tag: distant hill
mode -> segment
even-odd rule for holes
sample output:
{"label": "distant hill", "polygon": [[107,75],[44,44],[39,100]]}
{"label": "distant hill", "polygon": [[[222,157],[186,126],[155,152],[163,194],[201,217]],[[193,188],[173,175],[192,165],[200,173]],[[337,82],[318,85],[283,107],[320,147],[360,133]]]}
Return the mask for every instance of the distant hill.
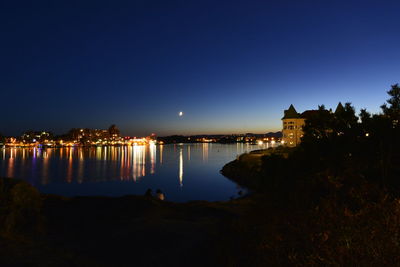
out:
{"label": "distant hill", "polygon": [[271,137],[278,138],[282,138],[282,132],[280,131],[276,132],[269,132],[265,134],[265,137]]}

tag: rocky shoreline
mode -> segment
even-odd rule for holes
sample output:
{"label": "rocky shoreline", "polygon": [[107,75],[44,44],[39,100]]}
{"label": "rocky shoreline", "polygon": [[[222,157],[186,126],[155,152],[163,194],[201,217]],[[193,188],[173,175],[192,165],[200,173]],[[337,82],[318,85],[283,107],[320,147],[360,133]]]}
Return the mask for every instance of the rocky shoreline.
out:
{"label": "rocky shoreline", "polygon": [[272,155],[280,155],[286,158],[289,150],[288,148],[279,147],[274,149],[267,149],[257,150],[242,154],[236,159],[224,165],[220,172],[223,175],[227,178],[238,184],[239,186],[247,188],[250,192],[259,191],[259,192],[265,189],[259,185],[263,174],[263,170],[262,166],[263,158]]}

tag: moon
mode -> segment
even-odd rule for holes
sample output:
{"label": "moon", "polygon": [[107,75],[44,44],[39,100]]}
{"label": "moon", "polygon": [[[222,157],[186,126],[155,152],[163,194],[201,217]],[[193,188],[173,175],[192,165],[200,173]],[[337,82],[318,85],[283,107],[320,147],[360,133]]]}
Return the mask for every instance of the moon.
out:
{"label": "moon", "polygon": [[183,112],[181,111],[178,113],[179,117],[182,117],[183,116]]}

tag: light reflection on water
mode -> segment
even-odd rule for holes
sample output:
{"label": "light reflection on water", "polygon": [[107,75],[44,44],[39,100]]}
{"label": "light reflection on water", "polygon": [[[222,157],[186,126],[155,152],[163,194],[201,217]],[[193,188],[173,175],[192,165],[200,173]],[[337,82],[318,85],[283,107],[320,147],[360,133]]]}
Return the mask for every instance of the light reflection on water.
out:
{"label": "light reflection on water", "polygon": [[200,200],[226,200],[236,195],[239,189],[235,184],[222,176],[219,172],[223,165],[232,160],[242,153],[261,148],[268,148],[268,144],[261,145],[237,144],[212,144],[204,143],[200,144],[152,145],[121,147],[61,148],[54,149],[22,148],[3,148],[0,154],[0,176],[23,179],[29,182],[45,193],[52,193],[66,196],[85,195],[95,195],[118,196],[130,194],[143,194],[149,187],[154,191],[159,188],[165,193],[168,200],[177,201]]}
{"label": "light reflection on water", "polygon": [[179,165],[179,183],[182,188],[183,185],[183,152],[182,154],[183,149],[181,147],[180,150]]}

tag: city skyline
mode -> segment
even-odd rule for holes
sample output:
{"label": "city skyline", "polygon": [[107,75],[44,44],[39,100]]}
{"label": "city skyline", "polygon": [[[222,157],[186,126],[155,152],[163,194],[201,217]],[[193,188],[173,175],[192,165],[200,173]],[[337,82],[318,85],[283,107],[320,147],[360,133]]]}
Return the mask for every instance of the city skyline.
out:
{"label": "city skyline", "polygon": [[19,135],[26,130],[51,130],[58,135],[74,127],[105,128],[112,124],[118,125],[123,135],[144,136],[154,133],[160,136],[175,134],[189,135],[200,134],[262,133],[279,131],[284,110],[292,104],[299,110],[315,109],[323,103],[328,108],[335,108],[338,102],[352,102],[358,112],[362,107],[373,113],[380,112],[379,106],[385,102],[390,85],[398,83],[400,52],[397,46],[400,40],[398,33],[400,22],[396,19],[400,5],[394,1],[337,1],[330,3],[287,1],[280,3],[253,1],[185,2],[181,1],[163,2],[121,2],[110,7],[105,1],[87,2],[83,3],[63,2],[51,3],[1,3],[0,15],[3,35],[0,54],[2,59],[0,84],[3,110],[0,126],[0,133],[7,135]]}

